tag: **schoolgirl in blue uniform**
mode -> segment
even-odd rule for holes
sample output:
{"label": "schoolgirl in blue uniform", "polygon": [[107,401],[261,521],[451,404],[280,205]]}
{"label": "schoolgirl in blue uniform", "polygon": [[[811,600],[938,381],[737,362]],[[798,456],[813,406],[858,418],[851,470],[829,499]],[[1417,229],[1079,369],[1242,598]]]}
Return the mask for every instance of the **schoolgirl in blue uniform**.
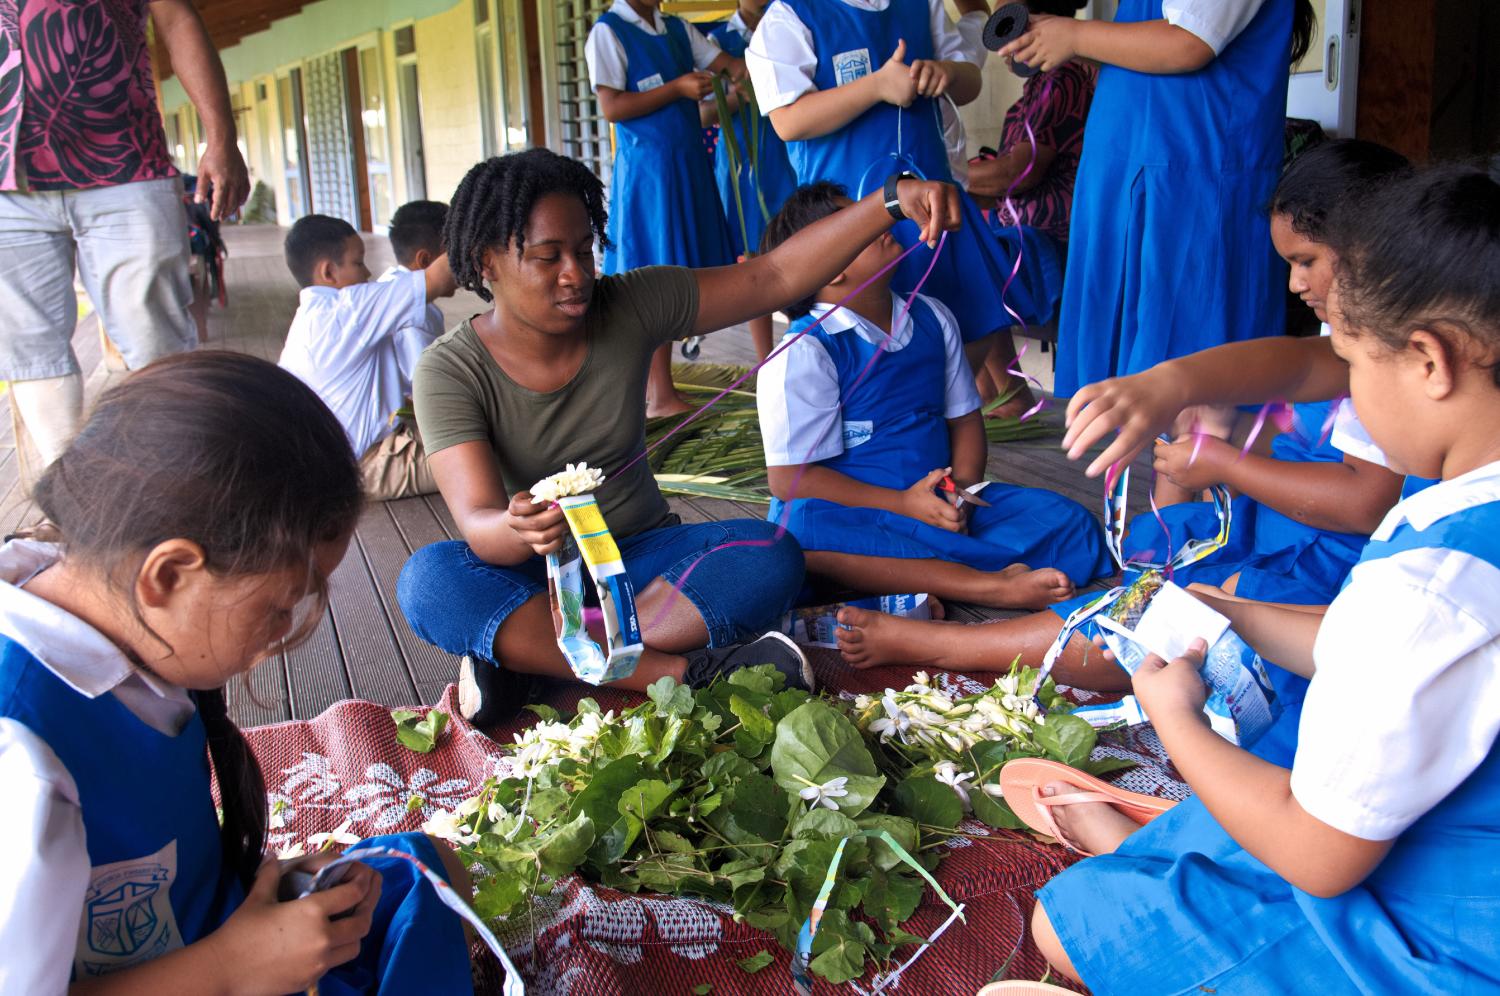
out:
{"label": "schoolgirl in blue uniform", "polygon": [[1108,804],[1066,803],[1073,789],[1065,777],[1040,788],[1069,843],[1100,855],[1075,865],[1042,889],[1032,927],[1051,964],[1098,992],[1479,993],[1500,987],[1500,867],[1492,857],[1500,837],[1500,601],[1500,442],[1500,391],[1494,373],[1500,344],[1500,183],[1478,169],[1443,166],[1397,183],[1335,219],[1331,241],[1340,259],[1331,310],[1334,348],[1347,363],[1353,404],[1364,427],[1394,468],[1441,482],[1403,501],[1386,517],[1326,615],[1207,597],[1257,650],[1311,676],[1292,770],[1263,762],[1216,737],[1201,720],[1200,647],[1169,664],[1153,658],[1133,678],[1136,693],[1195,796],[1140,829]]}
{"label": "schoolgirl in blue uniform", "polygon": [[[941,3],[933,0],[774,0],[747,48],[746,63],[763,111],[784,139],[799,183],[827,181],[841,185],[855,198],[876,189],[893,171],[910,170],[925,178],[952,182],[937,100],[946,96],[963,105],[980,93],[980,71]],[[932,266],[922,291],[942,302],[955,316],[964,342],[975,342],[1013,324],[1000,294],[1012,268],[973,200],[963,195],[963,229],[951,235],[934,266],[930,250],[918,250],[902,261],[892,285],[900,293],[909,292]],[[917,239],[911,225],[898,225],[894,235],[906,247]]]}
{"label": "schoolgirl in blue uniform", "polygon": [[[983,479],[986,449],[978,399],[952,315],[940,302],[920,294],[904,299],[889,292],[889,277],[880,278],[832,315],[830,306],[899,255],[899,244],[884,236],[869,246],[835,281],[787,312],[795,317],[788,336],[812,329],[761,370],[757,398],[773,500],[768,518],[784,523],[805,551],[809,569],[863,592],[921,592],[1006,607],[1041,607],[1073,594],[1074,586],[1106,572],[1109,565],[1098,527],[1084,507],[1049,491],[990,483],[980,493],[987,506],[958,503],[936,493],[946,478],[962,487]],[[822,182],[798,189],[767,229],[767,249],[850,203],[837,186]]]}
{"label": "schoolgirl in blue uniform", "polygon": [[1074,189],[1072,222],[1060,318],[1056,392],[1063,397],[1104,378],[1142,371],[1156,363],[1230,341],[1279,334],[1285,325],[1280,297],[1273,292],[1280,270],[1259,213],[1276,183],[1282,160],[1288,66],[1308,47],[1314,16],[1309,0],[1121,0],[1114,23],[1035,15],[1026,33],[999,53],[1047,71],[1073,57],[1102,63]]}
{"label": "schoolgirl in blue uniform", "polygon": [[[615,0],[590,29],[584,53],[603,117],[614,125],[615,154],[609,192],[609,228],[604,249],[603,273],[614,274],[649,265],[675,265],[699,268],[735,262],[710,160],[703,145],[698,102],[712,93],[711,74],[728,71],[742,76],[742,62],[723,52],[683,19],[659,13],[659,0]],[[669,346],[658,350],[648,391],[648,411],[654,415],[689,410],[672,387]]]}
{"label": "schoolgirl in blue uniform", "polygon": [[[327,578],[344,553],[362,506],[359,470],[338,420],[297,378],[262,360],[225,352],[198,352],[158,360],[104,394],[79,436],[39,480],[35,499],[66,540],[62,546],[19,540],[0,548],[0,785],[9,806],[0,861],[0,991],[51,994],[105,975],[129,991],[209,992],[244,984],[266,992],[300,992],[316,984],[322,994],[471,990],[467,945],[459,922],[406,860],[371,856],[342,884],[299,900],[277,902],[283,865],[263,857],[268,816],[263,779],[247,744],[227,714],[222,686],[311,629],[292,625],[307,594],[323,597]],[[443,870],[445,859],[429,837],[411,834],[372,838],[359,846],[395,848]],[[222,825],[215,811],[209,765],[222,795]],[[334,857],[330,852],[300,862],[310,871]],[[454,861],[446,876],[464,875]]]}

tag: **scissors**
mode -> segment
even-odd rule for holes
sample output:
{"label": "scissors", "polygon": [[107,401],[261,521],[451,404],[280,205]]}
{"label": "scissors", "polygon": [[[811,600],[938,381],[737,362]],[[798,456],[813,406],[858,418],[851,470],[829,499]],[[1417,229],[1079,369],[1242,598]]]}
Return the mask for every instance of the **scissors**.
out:
{"label": "scissors", "polygon": [[969,490],[958,486],[951,476],[945,475],[936,489],[951,496],[960,507],[965,503],[969,503],[982,507],[990,507],[990,503]]}

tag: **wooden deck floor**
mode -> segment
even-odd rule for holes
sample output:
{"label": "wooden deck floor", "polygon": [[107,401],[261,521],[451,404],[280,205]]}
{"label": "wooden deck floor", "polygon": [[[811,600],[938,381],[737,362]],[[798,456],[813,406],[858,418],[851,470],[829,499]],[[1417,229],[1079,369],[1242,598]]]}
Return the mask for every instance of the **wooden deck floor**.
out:
{"label": "wooden deck floor", "polygon": [[[395,601],[395,584],[402,565],[413,549],[458,535],[452,518],[439,495],[371,505],[364,513],[349,552],[332,577],[329,607],[309,642],[257,668],[246,683],[232,683],[229,702],[235,719],[247,726],[313,716],[340,699],[357,697],[392,706],[434,702],[457,674],[458,660],[423,642],[412,632]],[[280,254],[284,229],[259,226],[224,230],[230,253],[227,265],[228,307],[209,310],[207,347],[233,349],[276,360],[296,305],[297,291]],[[993,479],[1053,489],[1096,507],[1099,488],[1064,460],[1056,445],[1060,429],[1044,440],[992,448],[988,469]],[[0,420],[0,528],[7,532],[37,518],[22,483],[10,418]],[[108,372],[101,361],[97,321],[92,316],[80,323],[75,340],[90,400],[119,374]],[[742,516],[763,517],[765,507],[701,499],[673,499],[672,505],[687,522]],[[705,340],[702,360],[735,363],[754,361],[747,333],[732,329]],[[442,304],[446,316],[453,321],[484,309],[482,301],[463,292]],[[392,261],[387,241],[369,236],[369,265],[378,274]],[[996,613],[958,606],[954,618],[995,618]],[[1058,416],[1054,411],[1040,416],[1056,427]]]}

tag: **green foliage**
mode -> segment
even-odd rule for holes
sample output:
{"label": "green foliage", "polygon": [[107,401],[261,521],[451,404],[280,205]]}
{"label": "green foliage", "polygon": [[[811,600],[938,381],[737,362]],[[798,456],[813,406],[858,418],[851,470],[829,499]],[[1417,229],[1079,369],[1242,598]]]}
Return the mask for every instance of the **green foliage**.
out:
{"label": "green foliage", "polygon": [[395,724],[398,742],[409,749],[419,753],[427,753],[433,750],[447,725],[449,717],[446,712],[436,709],[431,709],[424,718],[419,712],[407,710],[396,710],[391,712],[391,717]]}

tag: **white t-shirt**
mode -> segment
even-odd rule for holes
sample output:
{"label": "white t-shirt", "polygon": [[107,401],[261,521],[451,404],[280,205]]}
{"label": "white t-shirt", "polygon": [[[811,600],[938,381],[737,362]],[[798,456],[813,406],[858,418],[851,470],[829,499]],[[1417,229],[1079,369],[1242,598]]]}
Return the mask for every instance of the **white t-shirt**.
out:
{"label": "white t-shirt", "polygon": [[[1344,832],[1369,840],[1394,839],[1454,790],[1489,755],[1500,726],[1500,569],[1458,550],[1413,549],[1354,566],[1349,583],[1330,606],[1320,626],[1314,649],[1315,673],[1305,698],[1290,785],[1295,798],[1310,815]],[[1371,540],[1387,539],[1402,522],[1421,530],[1454,512],[1500,499],[1500,461],[1412,495],[1391,509]]]}
{"label": "white t-shirt", "polygon": [[[773,3],[767,9],[748,45],[745,60],[762,114],[791,104],[803,95],[816,89],[813,79],[817,63],[811,32],[792,9],[784,3]],[[982,64],[948,17],[942,0],[929,0],[934,59]],[[889,7],[889,0],[823,0],[827,2],[843,2],[856,9],[882,11]],[[870,53],[882,65],[893,53]]]}
{"label": "white t-shirt", "polygon": [[[757,377],[757,406],[767,466],[790,466],[835,458],[844,452],[843,423],[838,372],[824,345],[815,335],[805,335],[762,367]],[[955,317],[942,303],[922,294],[921,300],[931,306],[942,328],[945,352],[944,418],[954,419],[979,409],[981,403],[964,352]],[[856,334],[875,345],[887,338],[877,326],[844,307],[825,319],[819,328],[831,334]],[[898,326],[894,323],[903,310],[903,298],[892,294],[892,332],[889,352],[896,353],[911,341],[914,326],[908,313]],[[818,303],[810,312],[814,320],[834,308],[831,304]]]}
{"label": "white t-shirt", "polygon": [[358,458],[393,430],[390,419],[411,391],[411,373],[422,350],[431,342],[425,273],[407,271],[337,290],[317,286],[304,288],[278,364],[312,388],[339,419]]}
{"label": "white t-shirt", "polygon": [[[623,91],[627,89],[629,81],[626,56],[622,45],[611,28],[603,22],[596,22],[590,30],[585,43],[585,58],[592,88],[596,90],[603,86]],[[716,43],[704,36],[692,23],[684,21],[695,69],[706,70],[722,52]],[[666,30],[664,15],[657,13],[653,21],[649,23],[643,19],[631,8],[626,0],[614,0],[608,11],[652,35],[661,36]],[[665,83],[671,80],[662,80],[658,83]]]}
{"label": "white t-shirt", "polygon": [[[21,722],[0,717],[0,798],[5,800],[6,815],[0,827],[0,992],[60,996],[68,991],[91,869],[76,782],[48,744]],[[186,692],[136,670],[108,638],[81,620],[19,587],[58,559],[58,547],[31,541],[14,541],[0,548],[0,633],[21,645],[59,678],[91,699],[110,693],[143,722],[168,736],[177,735],[195,711]]]}
{"label": "white t-shirt", "polygon": [[1171,24],[1188,31],[1210,46],[1217,57],[1242,32],[1259,11],[1265,0],[1162,0],[1163,18]]}

